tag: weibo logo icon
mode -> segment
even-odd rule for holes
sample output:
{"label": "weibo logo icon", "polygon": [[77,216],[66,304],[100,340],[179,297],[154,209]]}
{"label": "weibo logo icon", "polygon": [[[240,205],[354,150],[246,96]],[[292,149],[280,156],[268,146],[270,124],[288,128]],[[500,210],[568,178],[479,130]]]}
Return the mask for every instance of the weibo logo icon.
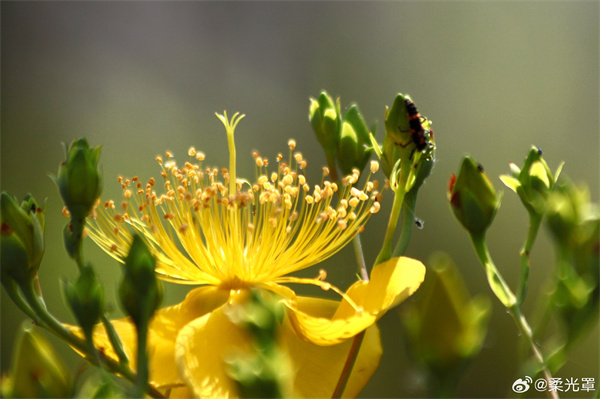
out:
{"label": "weibo logo icon", "polygon": [[527,392],[530,388],[530,384],[533,382],[531,377],[527,376],[526,375],[525,379],[521,379],[521,378],[518,379],[513,383],[512,388],[513,392],[518,393],[523,393]]}

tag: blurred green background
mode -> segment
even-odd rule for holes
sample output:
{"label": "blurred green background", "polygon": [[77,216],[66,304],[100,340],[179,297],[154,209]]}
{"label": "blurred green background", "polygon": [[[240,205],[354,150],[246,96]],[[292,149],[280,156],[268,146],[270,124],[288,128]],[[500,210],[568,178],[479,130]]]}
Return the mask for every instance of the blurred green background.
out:
{"label": "blurred green background", "polygon": [[[424,229],[415,231],[407,255],[425,261],[434,250],[448,251],[460,267],[471,294],[490,292],[467,236],[448,209],[445,191],[450,174],[457,171],[462,156],[467,152],[484,165],[496,188],[505,191],[502,207],[488,235],[492,254],[511,286],[516,286],[520,249],[526,234],[527,215],[516,195],[502,187],[497,175],[508,172],[508,162],[521,164],[532,143],[542,148],[552,169],[565,160],[564,174],[590,185],[593,201],[598,202],[599,180],[599,2],[64,2],[2,2],[2,97],[1,188],[21,198],[29,192],[39,199],[47,198],[47,251],[39,274],[48,306],[62,320],[73,321],[60,296],[59,277],[75,278],[77,271],[62,249],[62,202],[47,173],[55,173],[63,157],[61,144],[85,135],[92,145],[102,144],[105,180],[104,199],[120,197],[117,175],[138,176],[145,180],[160,173],[153,157],[169,148],[183,161],[191,144],[207,153],[207,165],[227,166],[226,136],[215,111],[242,112],[246,114],[237,131],[238,174],[252,178],[252,149],[272,158],[287,147],[287,140],[294,137],[309,164],[308,175],[318,179],[325,159],[308,123],[308,98],[324,90],[341,97],[343,107],[357,101],[368,124],[378,120],[381,140],[385,104],[390,106],[397,92],[409,93],[422,113],[434,122],[438,163],[420,193],[417,214],[424,222]],[[505,397],[518,375],[518,336],[514,322],[494,298],[489,332],[482,352],[460,380],[457,395],[463,397]],[[379,322],[385,351],[380,368],[362,393],[364,397],[423,397],[422,381],[407,357],[398,312],[393,310]],[[578,378],[599,376],[598,327],[583,341],[557,376]],[[554,270],[554,253],[544,229],[532,253],[531,287],[524,308],[529,315],[543,289],[541,282]],[[1,371],[8,369],[16,330],[24,318],[1,291]],[[350,246],[324,263],[331,280],[344,288],[352,282],[355,264]],[[119,265],[88,242],[86,250],[106,285],[111,304],[119,276]],[[372,263],[382,240],[391,198],[389,193],[382,212],[371,219],[363,238],[366,257]],[[165,305],[179,302],[190,288],[166,285]],[[73,367],[81,361],[61,342],[53,340]],[[115,304],[113,316],[122,314]]]}

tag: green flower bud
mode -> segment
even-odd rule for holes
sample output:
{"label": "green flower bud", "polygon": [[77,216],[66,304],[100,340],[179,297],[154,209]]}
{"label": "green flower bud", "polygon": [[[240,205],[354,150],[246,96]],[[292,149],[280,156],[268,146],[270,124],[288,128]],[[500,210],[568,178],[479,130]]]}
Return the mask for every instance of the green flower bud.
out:
{"label": "green flower bud", "polygon": [[104,299],[103,288],[95,275],[91,265],[87,264],[80,271],[80,275],[76,282],[72,284],[64,280],[62,288],[66,299],[75,317],[85,333],[91,333],[94,325],[98,322],[102,314],[103,305]]}
{"label": "green flower bud", "polygon": [[102,189],[102,173],[99,167],[99,161],[101,150],[101,146],[90,147],[86,139],[81,137],[81,139],[73,141],[67,149],[65,144],[66,160],[59,165],[58,176],[51,176],[57,185],[62,198],[65,204],[71,213],[72,217],[79,219],[85,219],[99,197]]}
{"label": "green flower bud", "polygon": [[228,374],[237,384],[241,397],[249,398],[256,397],[285,398],[289,396],[292,375],[289,360],[285,352],[281,350],[278,338],[278,331],[284,318],[284,308],[277,296],[270,292],[258,289],[253,289],[248,294],[247,299],[228,308],[226,313],[232,323],[246,330],[249,334],[251,344],[247,351],[234,353],[226,359],[228,366]]}
{"label": "green flower bud", "polygon": [[500,205],[500,199],[487,175],[483,172],[483,167],[475,162],[470,156],[465,156],[462,163],[458,177],[452,175],[449,185],[448,196],[449,201],[454,214],[461,224],[472,234],[483,234],[491,224]]}
{"label": "green flower bud", "polygon": [[491,306],[489,298],[479,296],[471,299],[457,268],[448,255],[436,252],[431,258],[428,273],[417,300],[409,305],[405,310],[403,320],[410,343],[411,350],[416,359],[438,378],[454,379],[456,369],[479,353],[485,337]]}
{"label": "green flower bud", "polygon": [[[420,116],[410,96],[398,93],[391,108],[386,107],[385,120],[385,136],[381,147],[371,138],[374,148],[381,161],[382,171],[391,180],[394,168],[401,160],[407,169],[414,159],[417,165],[411,166],[417,168],[422,160],[433,163],[435,147],[433,140],[433,134],[430,121]],[[415,154],[423,154],[417,160]],[[412,181],[409,186],[413,185]]]}
{"label": "green flower bud", "polygon": [[45,220],[43,206],[39,207],[32,196],[28,195],[20,206],[15,198],[3,191],[0,197],[1,219],[1,230],[0,234],[1,246],[1,258],[2,276],[12,278],[20,284],[30,281],[36,276],[44,253],[44,234]]}
{"label": "green flower bud", "polygon": [[156,261],[141,237],[137,235],[135,235],[127,257],[125,260],[125,272],[119,290],[119,294],[122,305],[127,314],[131,316],[137,328],[144,328],[162,301],[162,286],[156,277],[155,271]]}
{"label": "green flower bud", "polygon": [[356,105],[352,105],[347,112],[343,119],[340,139],[338,147],[337,156],[338,164],[344,175],[351,175],[354,168],[362,172],[373,150],[369,147],[371,143],[368,129],[366,124]]}
{"label": "green flower bud", "polygon": [[70,397],[70,380],[68,371],[50,344],[38,330],[30,327],[21,329],[13,356],[11,368],[7,376],[2,379],[2,397],[25,398],[63,398]]}
{"label": "green flower bud", "polygon": [[324,149],[328,157],[335,157],[336,150],[340,139],[341,121],[340,104],[339,99],[334,103],[333,99],[325,92],[322,92],[317,100],[310,98],[309,119],[316,136],[319,142]]}
{"label": "green flower bud", "polygon": [[518,168],[514,163],[510,165],[512,176],[504,175],[500,176],[501,181],[509,188],[518,194],[523,204],[530,213],[540,216],[544,214],[546,209],[546,202],[549,194],[553,189],[562,168],[563,164],[560,165],[554,177],[547,164],[543,158],[541,150],[536,147],[532,147],[526,159],[522,169]]}

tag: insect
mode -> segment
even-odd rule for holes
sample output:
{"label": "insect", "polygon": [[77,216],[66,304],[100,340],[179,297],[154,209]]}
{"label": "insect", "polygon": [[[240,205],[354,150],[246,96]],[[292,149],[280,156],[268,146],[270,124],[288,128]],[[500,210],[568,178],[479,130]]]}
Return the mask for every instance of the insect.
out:
{"label": "insect", "polygon": [[[426,148],[427,144],[427,138],[421,120],[422,118],[417,109],[414,103],[409,99],[405,97],[405,101],[408,115],[410,130],[410,134],[412,139],[416,146],[418,151],[422,151]],[[433,135],[433,131],[430,130],[429,132],[432,137]]]}

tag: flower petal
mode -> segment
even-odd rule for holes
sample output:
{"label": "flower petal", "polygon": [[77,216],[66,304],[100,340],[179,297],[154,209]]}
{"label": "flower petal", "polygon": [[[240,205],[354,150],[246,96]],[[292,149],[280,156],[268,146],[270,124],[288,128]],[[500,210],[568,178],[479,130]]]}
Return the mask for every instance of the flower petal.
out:
{"label": "flower petal", "polygon": [[350,287],[346,294],[354,303],[354,307],[344,298],[331,318],[314,313],[311,309],[304,309],[299,306],[292,291],[285,294],[284,286],[279,289],[281,295],[286,298],[285,303],[289,310],[290,320],[297,333],[306,340],[318,345],[333,345],[341,343],[374,324],[388,309],[397,305],[415,292],[424,279],[425,267],[420,261],[404,257],[390,259],[374,267],[371,273],[371,281],[358,281]]}
{"label": "flower petal", "polygon": [[[237,396],[237,388],[234,381],[227,374],[225,358],[237,350],[248,350],[250,338],[246,332],[232,323],[224,312],[230,304],[227,304],[189,323],[182,329],[177,337],[175,348],[175,356],[180,375],[186,383],[192,390],[194,397],[209,398],[228,398]],[[231,304],[243,300],[243,295],[231,295]]]}
{"label": "flower petal", "polygon": [[[373,268],[369,282],[358,281],[348,289],[347,294],[352,300],[366,312],[379,318],[384,315],[387,310],[398,305],[416,291],[424,280],[426,271],[425,267],[420,261],[406,257],[397,257],[377,265]],[[345,318],[354,316],[356,312],[348,302],[343,300],[333,319]]]}
{"label": "flower petal", "polygon": [[[191,321],[208,313],[226,301],[229,295],[229,290],[224,290],[211,286],[204,286],[192,290],[186,297],[184,301],[179,304],[161,309],[156,313],[149,326],[148,343],[148,350],[150,361],[150,383],[158,388],[183,384],[177,372],[174,353],[175,349],[175,340],[180,330]],[[131,366],[135,371],[136,364],[137,337],[135,327],[129,317],[111,321],[121,340],[125,351],[130,361]],[[94,329],[94,345],[110,357],[117,360],[117,356],[112,347],[103,324],[97,324]],[[75,333],[82,337],[81,328],[68,326]]]}
{"label": "flower petal", "polygon": [[[294,369],[294,397],[331,397],[339,379],[353,341],[351,339],[336,345],[320,346],[306,341],[296,335],[295,330],[288,320],[282,326],[282,335]],[[355,397],[361,391],[377,368],[382,354],[378,327],[374,325],[367,329],[351,374],[344,392],[343,397]],[[331,300],[302,297],[298,297],[298,307],[304,311],[324,317],[331,316],[339,303]]]}

